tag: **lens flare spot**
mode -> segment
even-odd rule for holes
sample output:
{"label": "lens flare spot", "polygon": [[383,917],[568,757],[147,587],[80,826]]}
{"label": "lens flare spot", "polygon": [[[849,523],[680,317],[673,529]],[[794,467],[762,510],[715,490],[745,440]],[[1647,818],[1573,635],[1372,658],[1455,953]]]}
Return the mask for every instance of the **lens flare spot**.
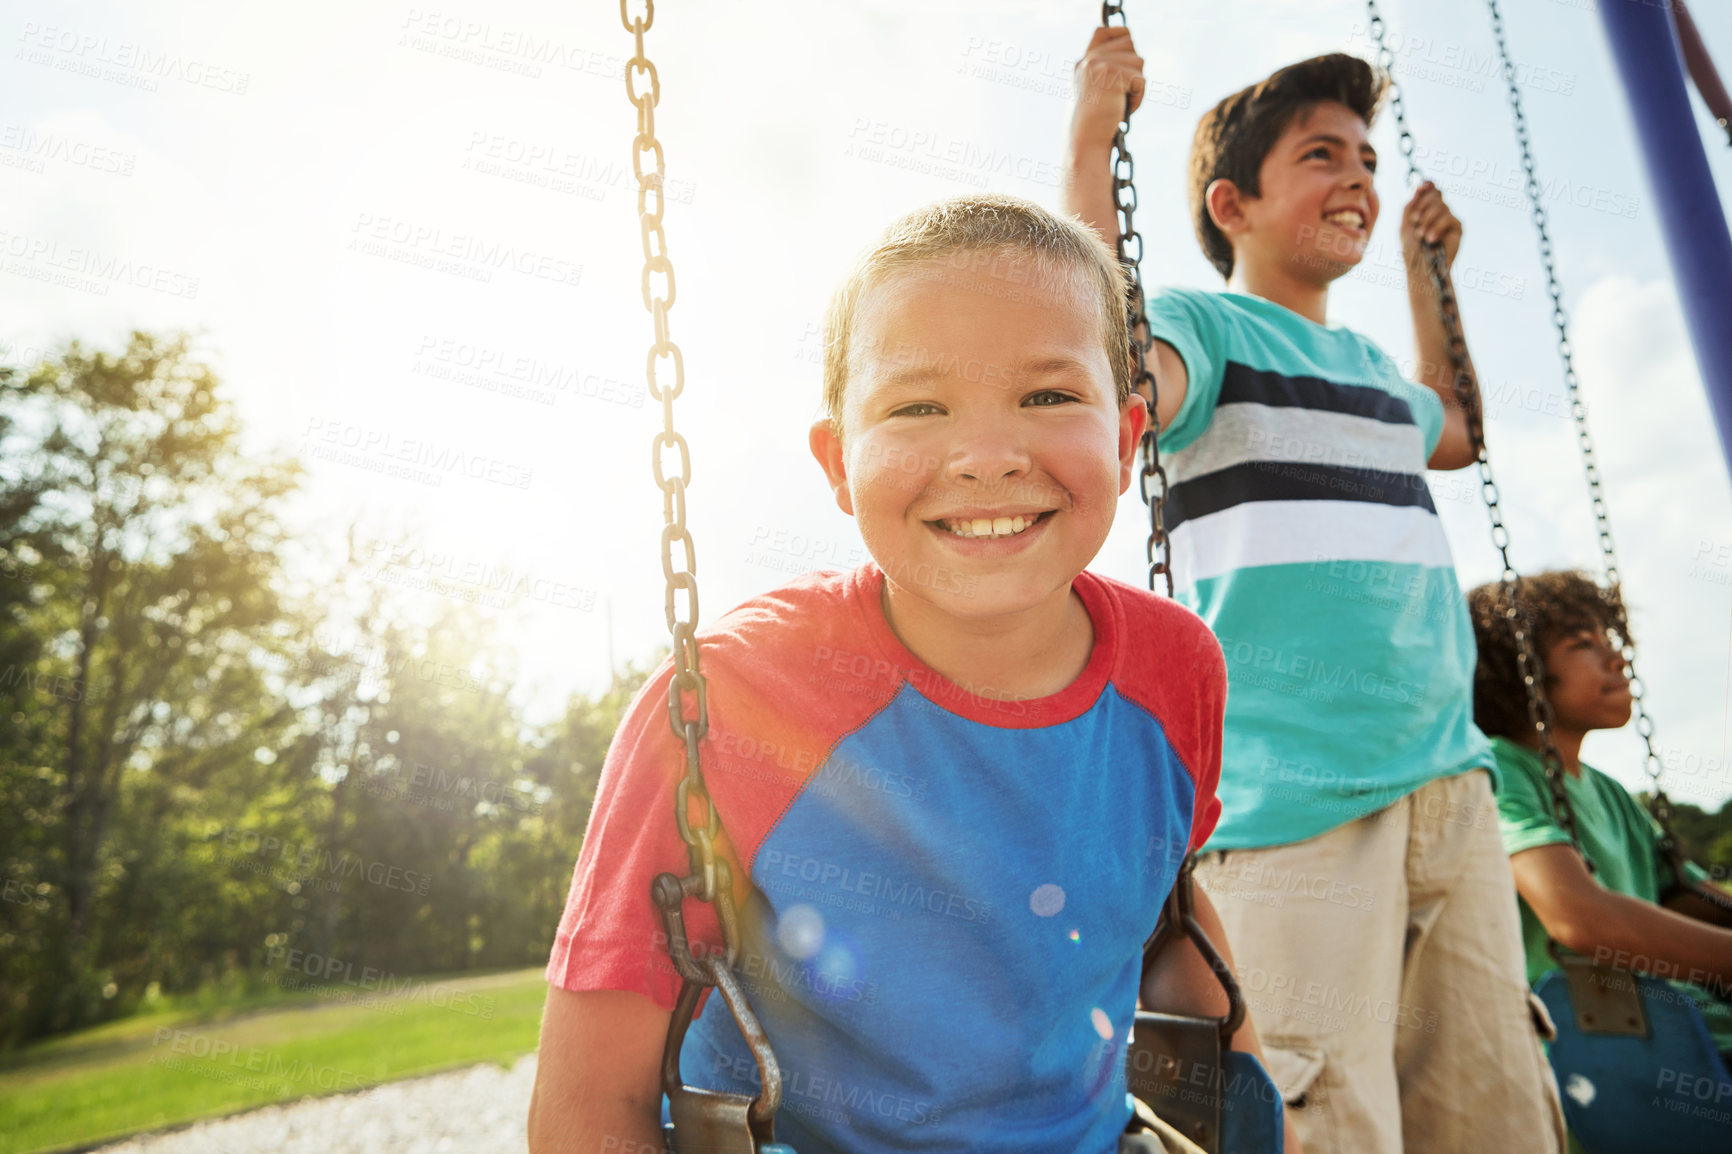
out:
{"label": "lens flare spot", "polygon": [[814,957],[823,946],[826,934],[823,916],[812,906],[804,903],[791,906],[782,914],[776,929],[777,941],[783,951],[791,957],[803,961]]}
{"label": "lens flare spot", "polygon": [[841,989],[854,980],[859,969],[858,960],[853,950],[839,943],[825,948],[816,960],[815,969],[830,989]]}
{"label": "lens flare spot", "polygon": [[1052,917],[1063,909],[1066,899],[1065,891],[1057,885],[1048,883],[1036,888],[1031,894],[1029,904],[1032,912],[1041,917]]}
{"label": "lens flare spot", "polygon": [[1068,935],[1069,940],[1074,944],[1080,944],[1080,931],[1076,929],[1072,929]]}
{"label": "lens flare spot", "polygon": [[1114,1035],[1113,1023],[1105,1011],[1097,1007],[1092,1010],[1090,1017],[1095,1030],[1103,1040],[1111,1040]]}

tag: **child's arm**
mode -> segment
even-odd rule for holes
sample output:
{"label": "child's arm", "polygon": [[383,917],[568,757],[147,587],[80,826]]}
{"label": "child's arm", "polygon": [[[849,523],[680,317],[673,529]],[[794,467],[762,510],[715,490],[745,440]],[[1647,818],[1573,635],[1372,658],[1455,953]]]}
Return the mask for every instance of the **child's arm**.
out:
{"label": "child's arm", "polygon": [[[1444,275],[1446,283],[1462,237],[1462,225],[1446,205],[1438,188],[1428,180],[1418,188],[1403,213],[1401,231],[1416,349],[1415,379],[1438,394],[1444,406],[1444,427],[1427,465],[1434,470],[1454,470],[1474,463],[1477,458],[1471,443],[1465,412],[1457,401],[1447,333],[1440,311],[1438,293],[1432,279],[1426,242],[1442,243],[1444,251]],[[1478,393],[1477,374],[1463,344],[1470,387]]]}
{"label": "child's arm", "polygon": [[1510,857],[1517,890],[1556,942],[1595,961],[1707,986],[1723,998],[1732,983],[1732,930],[1709,925],[1651,903],[1607,890],[1589,873],[1581,857],[1570,845],[1554,844],[1521,851]]}
{"label": "child's arm", "polygon": [[1685,886],[1662,903],[1664,907],[1689,918],[1715,926],[1732,928],[1732,907],[1714,901],[1695,887],[1713,887],[1711,882],[1687,882]]}
{"label": "child's arm", "polygon": [[664,1148],[660,1119],[660,1061],[671,1014],[641,994],[609,990],[574,992],[550,985],[542,1023],[537,1068],[528,1117],[528,1146],[532,1154],[661,1154]]}
{"label": "child's arm", "polygon": [[[1133,111],[1140,104],[1144,90],[1143,61],[1137,54],[1126,27],[1103,27],[1094,31],[1088,49],[1075,68],[1076,105],[1071,125],[1061,203],[1063,211],[1078,216],[1116,250],[1119,232],[1111,169],[1112,144],[1124,111],[1126,94],[1131,95]],[[1177,414],[1186,396],[1188,377],[1184,362],[1171,345],[1157,339],[1153,344],[1154,363],[1150,367],[1157,381],[1159,403],[1155,414],[1158,430],[1165,430]]]}
{"label": "child's arm", "polygon": [[1095,229],[1111,248],[1117,245],[1119,233],[1110,166],[1112,145],[1125,108],[1125,97],[1130,94],[1134,112],[1144,92],[1143,61],[1136,53],[1127,27],[1104,27],[1095,29],[1087,50],[1074,69],[1074,84],[1077,96],[1068,142],[1066,175],[1061,192],[1061,207]]}
{"label": "child's arm", "polygon": [[[1139,1001],[1144,1008],[1169,1012],[1221,1017],[1229,1012],[1228,997],[1201,954],[1189,940],[1181,937],[1165,949],[1155,965],[1144,974]],[[1207,937],[1232,971],[1238,973],[1223,925],[1201,885],[1193,885],[1194,912]],[[1267,1064],[1249,1011],[1232,1039],[1232,1049],[1253,1054],[1262,1064]],[[1284,1110],[1285,1154],[1303,1154],[1291,1119]]]}

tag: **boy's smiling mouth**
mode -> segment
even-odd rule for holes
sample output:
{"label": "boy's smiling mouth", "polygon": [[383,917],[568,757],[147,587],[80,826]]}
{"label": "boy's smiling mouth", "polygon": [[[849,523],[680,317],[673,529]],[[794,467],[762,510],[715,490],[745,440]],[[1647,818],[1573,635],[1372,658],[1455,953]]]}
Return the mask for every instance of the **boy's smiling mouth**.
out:
{"label": "boy's smiling mouth", "polygon": [[1343,208],[1324,213],[1322,219],[1331,225],[1348,227],[1360,231],[1364,231],[1366,226],[1366,214],[1361,210],[1354,208]]}
{"label": "boy's smiling mouth", "polygon": [[1055,510],[1011,514],[997,513],[988,515],[944,517],[928,521],[928,524],[953,536],[976,539],[998,539],[1017,535],[1039,523],[1051,515]]}

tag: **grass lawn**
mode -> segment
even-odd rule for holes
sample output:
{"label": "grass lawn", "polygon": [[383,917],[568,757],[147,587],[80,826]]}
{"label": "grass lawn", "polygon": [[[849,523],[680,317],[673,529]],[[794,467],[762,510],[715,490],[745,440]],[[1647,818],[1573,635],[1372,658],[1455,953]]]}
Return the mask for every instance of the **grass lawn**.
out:
{"label": "grass lawn", "polygon": [[337,1092],[485,1061],[507,1062],[535,1049],[546,988],[540,968],[481,976],[411,978],[392,994],[372,994],[344,986],[300,992],[218,1010],[166,1012],[132,1018],[57,1038],[9,1056],[0,1074],[0,1154],[55,1150],[283,1101]]}

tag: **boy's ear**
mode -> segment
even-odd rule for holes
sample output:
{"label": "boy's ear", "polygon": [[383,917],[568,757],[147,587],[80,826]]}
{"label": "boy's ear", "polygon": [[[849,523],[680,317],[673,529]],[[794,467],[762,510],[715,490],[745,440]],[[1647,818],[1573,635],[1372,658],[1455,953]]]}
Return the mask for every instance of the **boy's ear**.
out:
{"label": "boy's ear", "polygon": [[1133,392],[1121,408],[1121,422],[1119,432],[1118,449],[1121,469],[1120,484],[1120,496],[1129,490],[1133,476],[1138,469],[1137,452],[1150,418],[1146,401],[1139,393]]}
{"label": "boy's ear", "polygon": [[1223,178],[1218,178],[1210,183],[1205,190],[1205,206],[1211,219],[1219,230],[1229,238],[1243,232],[1247,225],[1242,194],[1233,181]]}
{"label": "boy's ear", "polygon": [[826,418],[813,422],[809,432],[809,444],[811,452],[822,468],[840,509],[850,516],[854,515],[851,494],[848,483],[845,456],[842,443],[832,422]]}

